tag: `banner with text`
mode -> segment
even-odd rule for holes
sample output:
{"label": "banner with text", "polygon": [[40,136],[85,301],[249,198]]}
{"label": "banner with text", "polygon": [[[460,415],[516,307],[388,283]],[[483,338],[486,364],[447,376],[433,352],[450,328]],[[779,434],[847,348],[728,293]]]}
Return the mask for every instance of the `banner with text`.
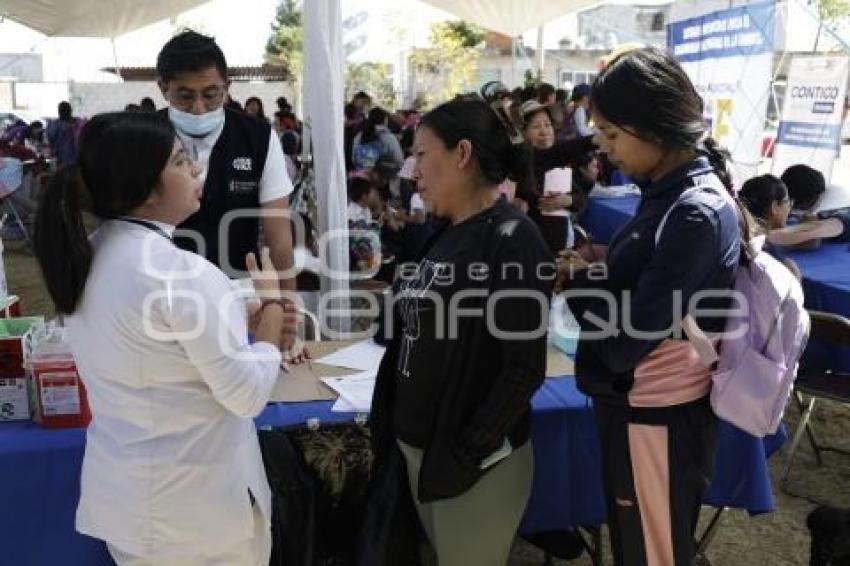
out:
{"label": "banner with text", "polygon": [[672,23],[667,28],[667,45],[681,63],[704,101],[705,117],[710,127],[710,135],[732,153],[733,176],[739,182],[755,174],[761,157],[762,142],[772,74],[776,9],[773,2],[742,6],[710,13],[706,15]]}
{"label": "banner with text", "polygon": [[782,115],[778,130],[771,172],[778,176],[789,166],[802,162],[821,171],[828,182],[831,176],[833,164],[840,148],[841,134],[850,59],[845,56],[797,56],[791,61],[785,93]]}

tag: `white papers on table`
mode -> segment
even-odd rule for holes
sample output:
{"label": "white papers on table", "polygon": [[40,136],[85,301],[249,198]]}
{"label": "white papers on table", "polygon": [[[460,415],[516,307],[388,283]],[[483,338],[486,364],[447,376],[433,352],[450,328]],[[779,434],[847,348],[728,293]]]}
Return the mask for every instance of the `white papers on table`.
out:
{"label": "white papers on table", "polygon": [[[555,195],[571,193],[572,187],[572,169],[566,168],[556,168],[549,170],[545,173],[543,192],[544,195]],[[565,209],[560,209],[552,212],[541,212],[546,216],[553,216],[568,217],[570,212]]]}
{"label": "white papers on table", "polygon": [[367,371],[348,376],[323,378],[322,382],[335,391],[340,396],[332,408],[333,412],[370,412],[372,397],[375,385],[375,372]]}
{"label": "white papers on table", "polygon": [[348,346],[315,361],[323,364],[347,368],[364,372],[369,372],[376,373],[379,365],[384,353],[385,348],[377,344],[369,339]]}

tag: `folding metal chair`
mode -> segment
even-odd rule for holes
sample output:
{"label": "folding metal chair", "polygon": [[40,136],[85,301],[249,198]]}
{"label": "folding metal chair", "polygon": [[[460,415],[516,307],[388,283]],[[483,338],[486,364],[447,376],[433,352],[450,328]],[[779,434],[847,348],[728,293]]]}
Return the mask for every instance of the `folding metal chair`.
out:
{"label": "folding metal chair", "polygon": [[[804,370],[799,374],[794,387],[794,399],[801,412],[800,420],[794,433],[787,457],[782,477],[782,487],[785,489],[798,446],[805,432],[814,451],[818,465],[822,464],[821,451],[825,449],[818,444],[810,421],[817,399],[827,399],[850,405],[850,373],[835,372],[830,369],[824,370]],[[811,323],[810,339],[841,348],[850,349],[850,320],[839,315],[814,311],[810,311]],[[804,396],[808,396],[808,401],[804,401]],[[829,449],[833,451],[844,452],[840,450]]]}
{"label": "folding metal chair", "polygon": [[0,158],[0,216],[2,216],[4,211],[6,212],[22,234],[27,246],[30,251],[34,250],[30,235],[15,206],[12,197],[15,192],[21,188],[23,180],[23,164],[20,160],[12,158]]}

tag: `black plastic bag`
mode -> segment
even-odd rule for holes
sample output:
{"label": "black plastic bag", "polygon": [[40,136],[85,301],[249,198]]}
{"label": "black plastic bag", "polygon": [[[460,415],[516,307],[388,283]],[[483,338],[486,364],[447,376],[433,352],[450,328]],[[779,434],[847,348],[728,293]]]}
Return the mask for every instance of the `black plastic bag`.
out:
{"label": "black plastic bag", "polygon": [[267,477],[272,493],[272,538],[273,542],[270,566],[313,566],[315,551],[315,507],[314,482],[301,457],[284,430],[259,430],[258,434]]}

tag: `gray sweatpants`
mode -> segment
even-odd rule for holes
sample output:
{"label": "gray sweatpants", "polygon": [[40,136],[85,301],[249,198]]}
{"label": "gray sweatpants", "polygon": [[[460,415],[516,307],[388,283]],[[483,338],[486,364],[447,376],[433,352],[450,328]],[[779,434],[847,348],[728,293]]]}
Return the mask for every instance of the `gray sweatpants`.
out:
{"label": "gray sweatpants", "polygon": [[533,475],[533,453],[530,441],[518,448],[486,474],[467,492],[457,497],[423,504],[417,500],[419,474],[423,451],[398,441],[406,461],[410,486],[418,515],[429,540],[436,554],[439,566],[498,566],[507,564],[513,540],[525,510],[531,490]]}

